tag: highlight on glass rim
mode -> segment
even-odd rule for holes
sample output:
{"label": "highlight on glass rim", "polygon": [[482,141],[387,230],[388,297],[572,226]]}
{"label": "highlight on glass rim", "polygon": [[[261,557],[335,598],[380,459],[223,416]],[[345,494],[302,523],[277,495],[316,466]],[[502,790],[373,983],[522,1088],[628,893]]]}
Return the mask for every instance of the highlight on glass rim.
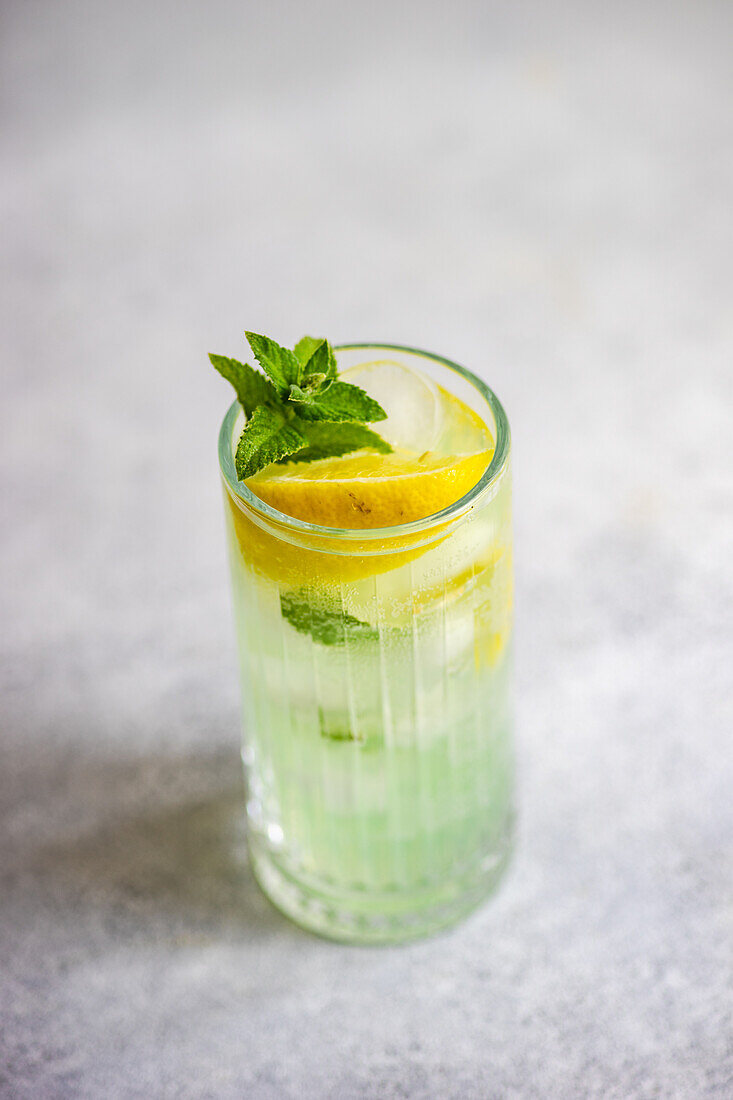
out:
{"label": "highlight on glass rim", "polygon": [[254,364],[214,353],[210,362],[233,387],[237,398],[225,417],[219,439],[241,682],[249,848],[256,878],[271,901],[300,925],[325,936],[349,942],[388,943],[431,933],[457,920],[487,897],[502,874],[511,850],[514,812],[511,680],[512,584],[511,492],[508,424],[502,406],[488,387],[468,371],[437,355],[385,343],[333,346],[325,339],[304,336],[292,350],[263,335],[246,333]]}

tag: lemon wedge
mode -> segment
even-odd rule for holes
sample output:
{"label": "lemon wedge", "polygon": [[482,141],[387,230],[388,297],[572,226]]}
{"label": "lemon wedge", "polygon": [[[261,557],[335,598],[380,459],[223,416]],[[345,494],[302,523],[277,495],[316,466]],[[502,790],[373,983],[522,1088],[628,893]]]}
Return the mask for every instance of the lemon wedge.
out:
{"label": "lemon wedge", "polygon": [[493,451],[489,448],[476,453],[447,456],[426,452],[418,455],[401,448],[385,455],[363,451],[343,457],[271,466],[249,479],[246,484],[259,498],[272,507],[291,516],[325,527],[348,529],[370,529],[400,525],[431,516],[461,498],[477,483],[489,464]]}

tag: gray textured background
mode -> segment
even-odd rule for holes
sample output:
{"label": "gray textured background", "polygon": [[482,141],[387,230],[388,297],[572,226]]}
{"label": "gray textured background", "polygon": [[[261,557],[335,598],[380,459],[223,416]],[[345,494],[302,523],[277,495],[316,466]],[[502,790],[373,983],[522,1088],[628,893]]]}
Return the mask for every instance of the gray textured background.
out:
{"label": "gray textured background", "polygon": [[[732,215],[732,6],[727,3],[285,3],[3,2],[1,19],[2,397],[2,740],[0,744],[0,1092],[3,1097],[277,1098],[726,1097],[733,1095],[733,694]],[[506,402],[515,436],[521,837],[516,862],[497,900],[452,933],[402,949],[368,950],[332,946],[301,933],[268,907],[241,861],[236,684],[214,442],[228,393],[204,361],[207,349],[238,354],[245,326],[291,341],[304,331],[414,343],[451,355],[484,375]]]}

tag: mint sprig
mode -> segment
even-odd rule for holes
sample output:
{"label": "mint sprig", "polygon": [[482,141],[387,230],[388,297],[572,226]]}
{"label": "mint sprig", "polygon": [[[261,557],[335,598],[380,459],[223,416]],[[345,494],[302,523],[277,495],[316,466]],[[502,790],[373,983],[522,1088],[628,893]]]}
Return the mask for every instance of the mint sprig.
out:
{"label": "mint sprig", "polygon": [[230,357],[209,354],[212,365],[234,388],[247,419],[235,453],[235,466],[238,478],[243,481],[274,462],[305,461],[339,456],[365,447],[389,454],[391,446],[364,424],[387,418],[384,408],[359,387],[339,380],[335,355],[328,340],[305,336],[290,350],[259,334],[246,332],[248,343],[263,372]]}

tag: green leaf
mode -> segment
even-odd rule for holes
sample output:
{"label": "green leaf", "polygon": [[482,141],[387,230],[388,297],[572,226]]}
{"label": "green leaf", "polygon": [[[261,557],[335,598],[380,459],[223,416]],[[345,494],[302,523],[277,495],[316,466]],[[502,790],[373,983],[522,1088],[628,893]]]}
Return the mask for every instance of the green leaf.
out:
{"label": "green leaf", "polygon": [[324,338],[317,338],[310,336],[303,336],[295,346],[294,352],[300,363],[304,366],[312,356],[315,350],[324,342]]}
{"label": "green leaf", "polygon": [[277,404],[279,400],[277,391],[267,378],[248,364],[244,364],[232,358],[210,353],[208,357],[215,368],[234,388],[248,418],[252,416],[255,409],[262,404]]}
{"label": "green leaf", "polygon": [[304,365],[304,378],[316,374],[323,374],[328,382],[334,381],[337,377],[337,367],[335,355],[332,347],[328,341],[323,339],[314,349],[312,354]]}
{"label": "green leaf", "polygon": [[245,334],[255,357],[259,363],[272,380],[281,396],[287,397],[291,384],[299,385],[302,378],[302,367],[300,361],[293,352],[265,336],[247,331]]}
{"label": "green leaf", "polygon": [[329,381],[324,373],[318,372],[312,374],[306,375],[303,380],[303,387],[291,385],[290,390],[290,400],[308,399],[312,396],[319,393],[328,388]]}
{"label": "green leaf", "polygon": [[285,410],[262,405],[256,408],[248,421],[240,438],[235,457],[235,465],[238,478],[242,480],[252,476],[271,463],[300,450],[304,447],[306,440],[286,419]]}
{"label": "green leaf", "polygon": [[386,413],[380,404],[370,397],[360,388],[352,384],[336,381],[331,384],[327,390],[310,394],[297,387],[291,388],[290,401],[295,407],[299,416],[304,419],[316,421],[344,422],[377,421],[386,419]]}
{"label": "green leaf", "polygon": [[297,591],[287,593],[281,593],[280,602],[283,618],[299,633],[310,635],[319,644],[332,646],[343,645],[350,639],[371,642],[377,641],[379,637],[378,631],[369,624],[347,613],[340,607],[328,607],[314,603],[311,595]]}
{"label": "green leaf", "polygon": [[332,715],[319,707],[319,717],[320,733],[322,737],[331,741],[350,743],[364,743],[361,737],[356,736],[348,722],[348,714],[344,715],[337,713]]}
{"label": "green leaf", "polygon": [[309,396],[325,391],[338,376],[336,360],[332,347],[327,340],[310,337],[303,337],[294,350],[299,357],[303,368],[301,385],[291,385],[289,400],[308,400]]}
{"label": "green leaf", "polygon": [[325,373],[321,372],[315,372],[304,375],[301,385],[292,384],[289,391],[288,400],[292,402],[309,402],[316,396],[328,389],[332,383]]}
{"label": "green leaf", "polygon": [[337,457],[364,448],[368,448],[383,453],[390,453],[393,449],[382,437],[364,425],[352,423],[343,423],[339,424],[302,420],[297,416],[291,423],[306,440],[308,445],[302,450],[280,461],[304,462],[329,457]]}

